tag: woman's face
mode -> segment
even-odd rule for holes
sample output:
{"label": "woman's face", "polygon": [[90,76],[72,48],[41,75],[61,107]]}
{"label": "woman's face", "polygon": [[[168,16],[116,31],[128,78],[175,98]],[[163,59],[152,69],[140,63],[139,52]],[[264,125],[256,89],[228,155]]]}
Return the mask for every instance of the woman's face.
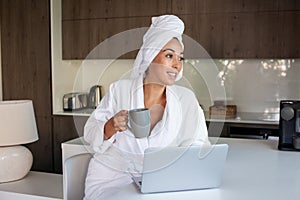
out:
{"label": "woman's face", "polygon": [[166,44],[154,59],[150,65],[147,71],[145,80],[149,83],[156,83],[164,85],[170,85],[174,84],[175,80],[182,68],[183,54],[183,49],[181,45],[177,39],[172,39]]}

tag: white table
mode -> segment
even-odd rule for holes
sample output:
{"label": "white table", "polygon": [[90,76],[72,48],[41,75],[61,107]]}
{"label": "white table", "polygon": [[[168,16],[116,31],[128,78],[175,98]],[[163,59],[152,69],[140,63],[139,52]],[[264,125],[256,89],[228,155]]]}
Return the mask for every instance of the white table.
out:
{"label": "white table", "polygon": [[62,175],[49,173],[31,171],[26,177],[20,180],[6,183],[0,183],[0,200],[61,200],[63,197],[63,180]]}
{"label": "white table", "polygon": [[[122,200],[126,199],[135,200],[195,200],[203,199],[208,200],[300,200],[300,152],[292,152],[280,151],[277,149],[278,141],[274,140],[240,139],[220,138],[218,143],[225,143],[229,144],[229,150],[224,172],[222,186],[217,189],[212,189],[178,192],[150,194],[141,194],[135,185],[131,184],[125,187],[118,193],[106,200]],[[88,147],[82,144],[82,137],[63,144],[63,155],[64,159],[76,154],[85,153],[91,150]]]}
{"label": "white table", "polygon": [[211,189],[180,192],[149,194],[141,194],[134,184],[130,184],[121,191],[107,200],[122,200],[126,199],[135,200],[195,200],[203,199],[208,200],[300,200],[300,152],[285,152],[277,150],[278,141],[274,140],[260,140],[238,139],[220,139],[218,143],[225,143],[229,144],[229,150],[222,185],[219,189]]}

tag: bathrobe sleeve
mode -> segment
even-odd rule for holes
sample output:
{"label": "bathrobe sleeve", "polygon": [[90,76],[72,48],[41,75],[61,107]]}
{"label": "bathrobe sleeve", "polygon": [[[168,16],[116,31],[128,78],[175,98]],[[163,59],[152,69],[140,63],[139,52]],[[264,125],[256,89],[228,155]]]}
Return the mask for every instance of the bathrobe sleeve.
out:
{"label": "bathrobe sleeve", "polygon": [[114,90],[116,86],[114,83],[110,85],[109,90],[105,96],[103,98],[97,108],[91,115],[87,121],[84,128],[84,138],[91,146],[95,152],[101,152],[105,151],[106,147],[110,146],[111,144],[114,140],[114,136],[113,136],[108,140],[104,140],[104,126],[107,121],[112,117],[114,116],[115,112],[114,107],[115,103],[114,94]]}

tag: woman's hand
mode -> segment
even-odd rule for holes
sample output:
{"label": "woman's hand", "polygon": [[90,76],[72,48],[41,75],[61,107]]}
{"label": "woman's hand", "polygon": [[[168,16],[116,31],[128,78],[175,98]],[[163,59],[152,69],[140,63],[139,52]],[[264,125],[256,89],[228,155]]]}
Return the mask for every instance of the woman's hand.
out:
{"label": "woman's hand", "polygon": [[118,131],[124,131],[127,129],[128,117],[128,110],[121,110],[110,119],[107,121],[104,127],[104,138],[107,139],[108,139]]}

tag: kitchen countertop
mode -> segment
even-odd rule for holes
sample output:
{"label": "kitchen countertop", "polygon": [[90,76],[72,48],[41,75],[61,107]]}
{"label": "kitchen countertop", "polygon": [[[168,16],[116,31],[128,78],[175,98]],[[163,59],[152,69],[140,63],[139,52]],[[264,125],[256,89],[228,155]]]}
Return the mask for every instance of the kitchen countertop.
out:
{"label": "kitchen countertop", "polygon": [[213,122],[220,122],[239,123],[243,123],[258,124],[262,124],[279,125],[279,113],[268,113],[248,112],[238,112],[236,115],[236,117],[228,118],[218,118],[210,117],[208,112],[205,112],[205,115],[206,121]]}
{"label": "kitchen countertop", "polygon": [[[237,123],[241,123],[258,124],[262,124],[279,125],[279,113],[269,113],[249,112],[238,112],[235,118],[220,118],[210,117],[208,112],[206,110],[205,115],[206,121],[211,122],[218,122]],[[84,109],[72,111],[62,111],[54,113],[54,115],[78,116],[90,116],[94,109],[88,108],[89,109]]]}

